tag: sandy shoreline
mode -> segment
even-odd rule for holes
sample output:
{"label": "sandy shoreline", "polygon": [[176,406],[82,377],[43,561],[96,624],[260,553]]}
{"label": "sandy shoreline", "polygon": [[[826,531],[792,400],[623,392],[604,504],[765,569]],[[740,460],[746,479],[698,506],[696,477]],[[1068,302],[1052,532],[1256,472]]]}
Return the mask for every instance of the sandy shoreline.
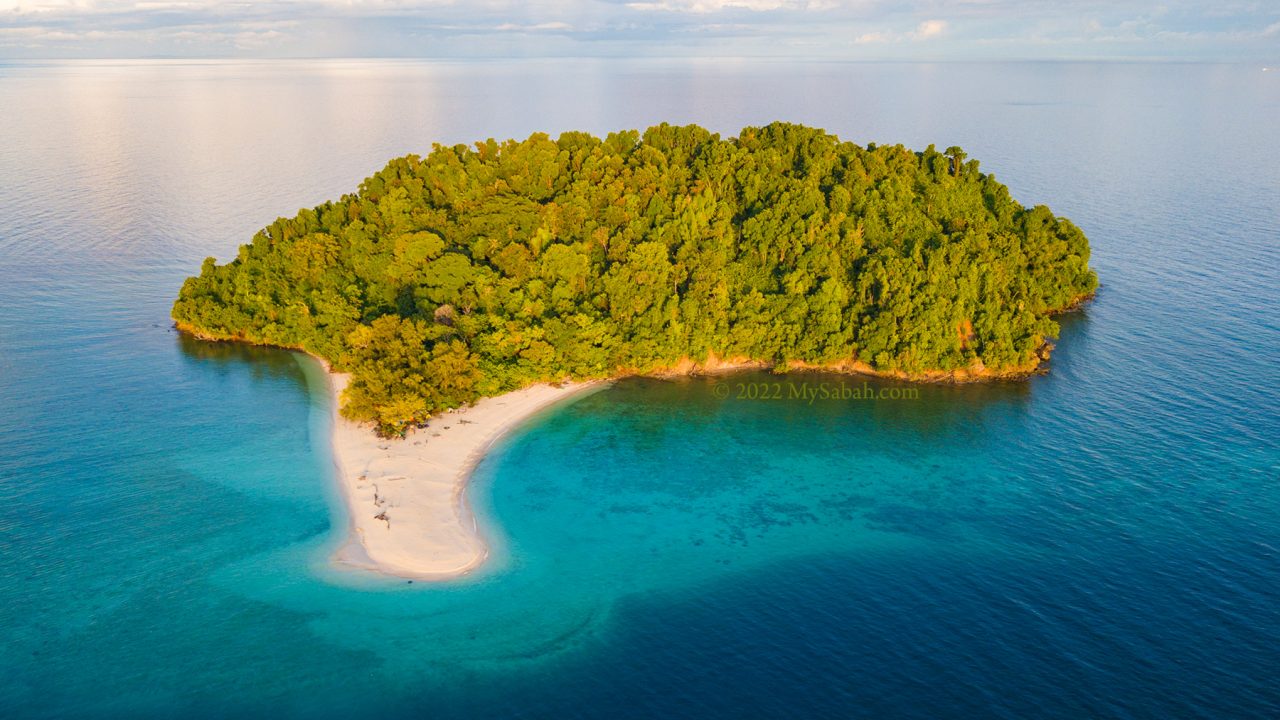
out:
{"label": "sandy shoreline", "polygon": [[326,372],[332,400],[332,445],[340,492],[347,505],[351,536],[334,557],[339,562],[405,578],[442,580],[460,576],[480,566],[489,554],[482,532],[463,495],[469,475],[488,449],[504,434],[541,409],[605,384],[601,382],[566,383],[559,387],[541,384],[492,398],[484,398],[471,407],[454,410],[431,420],[428,427],[412,431],[403,439],[379,439],[370,426],[352,422],[337,414],[340,396],[349,379],[346,374]]}

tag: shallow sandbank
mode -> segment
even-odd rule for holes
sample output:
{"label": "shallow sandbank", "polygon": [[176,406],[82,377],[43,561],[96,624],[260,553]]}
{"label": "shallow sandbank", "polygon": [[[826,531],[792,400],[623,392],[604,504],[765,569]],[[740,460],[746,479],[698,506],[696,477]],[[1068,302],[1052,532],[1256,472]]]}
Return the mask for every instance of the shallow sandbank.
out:
{"label": "shallow sandbank", "polygon": [[336,412],[348,378],[346,374],[327,373],[332,393],[333,420],[332,445],[341,495],[347,504],[351,537],[337,555],[337,561],[407,578],[450,579],[474,570],[489,554],[481,529],[467,504],[464,493],[468,477],[487,449],[503,435],[543,408],[604,385],[600,382],[567,383],[557,386],[540,384],[496,397],[482,399],[472,406],[451,411],[432,419],[426,427],[410,431],[404,439],[386,439],[376,436],[371,426],[348,421]]}

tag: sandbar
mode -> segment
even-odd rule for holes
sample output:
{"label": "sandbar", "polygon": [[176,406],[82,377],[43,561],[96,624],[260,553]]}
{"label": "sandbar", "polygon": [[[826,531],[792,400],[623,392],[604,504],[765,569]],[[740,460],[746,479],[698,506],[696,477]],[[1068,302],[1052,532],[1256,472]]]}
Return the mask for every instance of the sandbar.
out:
{"label": "sandbar", "polygon": [[371,425],[352,422],[338,414],[341,395],[350,378],[347,374],[326,372],[332,397],[332,445],[340,493],[347,506],[351,536],[334,558],[340,563],[358,566],[396,577],[443,581],[463,575],[483,565],[489,553],[482,529],[466,501],[465,487],[474,467],[501,436],[541,410],[605,385],[602,381],[535,385],[437,415],[423,428],[411,429],[403,439],[378,438]]}

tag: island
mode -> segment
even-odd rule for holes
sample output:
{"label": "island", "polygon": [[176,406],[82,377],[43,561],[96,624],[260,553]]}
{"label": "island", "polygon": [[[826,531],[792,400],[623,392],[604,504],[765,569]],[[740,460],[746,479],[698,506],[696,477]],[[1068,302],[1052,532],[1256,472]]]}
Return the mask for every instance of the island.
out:
{"label": "island", "polygon": [[1085,234],[1041,204],[1027,209],[957,146],[944,150],[853,144],[816,128],[776,122],[725,138],[696,126],[660,126],[597,137],[581,132],[452,146],[395,159],[351,194],[270,224],[222,266],[212,257],[182,287],[171,314],[178,329],[204,339],[255,343],[306,351],[334,370],[334,450],[356,540],[343,559],[403,577],[443,578],[471,571],[485,558],[485,543],[462,493],[468,473],[489,444],[528,415],[619,376],[710,371],[745,367],[866,373],[915,381],[962,382],[1025,377],[1042,370],[1059,330],[1052,316],[1083,304],[1098,288]]}

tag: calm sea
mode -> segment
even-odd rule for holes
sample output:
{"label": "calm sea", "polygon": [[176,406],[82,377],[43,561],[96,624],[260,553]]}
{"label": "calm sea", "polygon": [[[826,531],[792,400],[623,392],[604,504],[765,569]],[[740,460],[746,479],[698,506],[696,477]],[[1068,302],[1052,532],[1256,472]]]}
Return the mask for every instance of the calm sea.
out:
{"label": "calm sea", "polygon": [[[336,717],[1277,718],[1280,703],[1280,74],[1242,65],[976,64],[935,65],[576,61],[508,63],[348,62],[115,62],[0,65],[0,716]],[[334,502],[325,399],[312,368],[289,353],[192,342],[170,331],[167,310],[181,282],[209,254],[224,260],[271,219],[346,193],[393,156],[481,138],[695,122],[724,133],[779,119],[821,126],[851,141],[964,147],[1026,204],[1046,203],[1088,232],[1103,288],[1093,305],[1067,318],[1050,374],[1021,384],[919,388],[918,399],[800,401],[792,390],[839,377],[745,375],[724,380],[629,381],[537,418],[483,462],[470,494],[492,531],[497,560],[474,579],[434,587],[336,571],[326,561],[346,521]],[[739,398],[739,383],[781,383],[781,400]]]}

